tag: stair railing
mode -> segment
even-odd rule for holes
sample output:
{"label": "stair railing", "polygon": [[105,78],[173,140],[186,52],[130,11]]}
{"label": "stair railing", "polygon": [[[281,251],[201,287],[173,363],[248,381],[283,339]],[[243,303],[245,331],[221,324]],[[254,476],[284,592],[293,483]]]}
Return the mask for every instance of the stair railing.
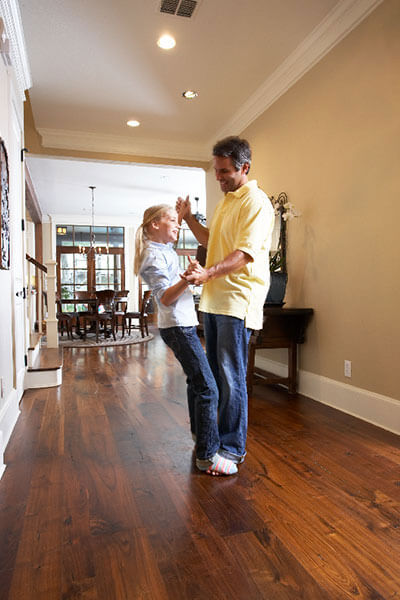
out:
{"label": "stair railing", "polygon": [[[37,323],[37,327],[38,333],[43,334],[43,320],[46,315],[45,298],[47,290],[47,267],[28,254],[26,254],[26,259],[28,262],[28,291],[27,296],[28,304],[27,308],[28,312],[29,326],[29,332],[32,333],[35,331],[35,320]],[[32,269],[34,267],[35,285],[32,284]],[[33,305],[33,298],[36,297],[36,306]]]}

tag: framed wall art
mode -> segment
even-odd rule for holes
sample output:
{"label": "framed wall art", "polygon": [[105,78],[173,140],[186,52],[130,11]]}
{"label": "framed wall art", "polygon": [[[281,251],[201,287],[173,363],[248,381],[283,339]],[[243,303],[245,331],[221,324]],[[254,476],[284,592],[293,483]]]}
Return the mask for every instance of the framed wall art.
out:
{"label": "framed wall art", "polygon": [[0,137],[0,186],[1,202],[0,225],[0,231],[1,235],[0,246],[1,253],[0,258],[0,269],[10,269],[10,228],[9,205],[8,193],[9,189],[9,177],[7,152],[3,141]]}

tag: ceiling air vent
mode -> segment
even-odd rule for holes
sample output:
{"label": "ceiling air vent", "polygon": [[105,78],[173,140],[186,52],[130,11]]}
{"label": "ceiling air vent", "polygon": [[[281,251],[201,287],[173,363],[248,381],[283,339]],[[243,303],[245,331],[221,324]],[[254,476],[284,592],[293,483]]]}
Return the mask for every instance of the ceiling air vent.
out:
{"label": "ceiling air vent", "polygon": [[190,18],[192,16],[195,9],[198,3],[198,0],[162,0],[160,10],[160,12],[169,14],[179,16]]}
{"label": "ceiling air vent", "polygon": [[189,19],[192,15],[195,9],[197,4],[197,0],[182,0],[177,11],[177,16],[189,17]]}
{"label": "ceiling air vent", "polygon": [[179,0],[163,0],[161,3],[160,12],[171,14],[175,14],[177,7],[178,9]]}

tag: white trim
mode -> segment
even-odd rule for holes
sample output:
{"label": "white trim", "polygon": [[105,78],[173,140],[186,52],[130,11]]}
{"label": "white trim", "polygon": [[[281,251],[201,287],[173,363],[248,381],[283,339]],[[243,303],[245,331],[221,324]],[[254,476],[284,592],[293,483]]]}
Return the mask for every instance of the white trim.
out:
{"label": "white trim", "polygon": [[42,138],[42,145],[46,148],[52,148],[110,153],[143,156],[150,156],[185,160],[208,161],[210,157],[210,150],[208,146],[204,148],[195,143],[188,143],[174,142],[170,140],[149,140],[137,138],[131,139],[127,137],[79,131],[73,131],[57,129],[39,128],[38,131]]}
{"label": "white trim", "polygon": [[4,452],[20,413],[19,406],[19,398],[16,390],[12,389],[11,393],[8,396],[0,412],[0,478],[3,473],[5,468],[4,457]]}
{"label": "white trim", "polygon": [[38,371],[26,371],[25,376],[25,381],[24,383],[25,389],[31,389],[53,387],[60,386],[62,383],[62,367],[52,370],[44,371],[46,370]]}
{"label": "white trim", "polygon": [[[134,226],[135,228],[139,226],[142,218],[140,215],[114,216],[106,217],[98,216],[96,214],[96,226],[114,226],[121,227]],[[91,225],[90,215],[85,215],[79,214],[75,215],[71,214],[51,214],[52,221],[58,225],[60,224]],[[47,217],[47,221],[43,218],[43,222],[49,222]]]}
{"label": "white trim", "polygon": [[22,366],[16,374],[16,380],[17,386],[16,391],[18,400],[18,404],[21,400],[24,392],[24,383],[26,368],[25,366]]}
{"label": "white trim", "polygon": [[40,352],[40,343],[37,343],[33,349],[32,348],[28,348],[28,368],[32,367]]}
{"label": "white trim", "polygon": [[108,164],[126,166],[151,167],[155,169],[166,170],[202,171],[203,172],[205,171],[204,167],[200,166],[177,165],[169,164],[161,164],[156,162],[143,164],[142,162],[121,160],[86,157],[85,158],[70,156],[66,156],[47,154],[38,154],[29,152],[29,158],[51,159],[53,161],[59,160],[60,161],[67,161],[71,162],[75,161],[81,163],[83,162],[90,163]]}
{"label": "white trim", "polygon": [[[305,371],[300,370],[298,374],[298,392],[310,398],[396,434],[400,435],[400,402],[392,398],[353,386]],[[281,376],[287,376],[287,365],[256,355],[256,365],[262,369]]]}
{"label": "white trim", "polygon": [[[0,454],[0,480],[5,470],[6,466],[4,462],[4,454],[3,450],[2,450]],[[2,431],[0,429],[0,448],[3,449],[3,435]]]}
{"label": "white trim", "polygon": [[23,146],[24,118],[24,104],[19,95],[19,91],[14,83],[11,87],[11,102],[14,113],[16,123],[18,124],[20,136],[19,134],[18,138],[18,149],[19,154]]}
{"label": "white trim", "polygon": [[25,91],[32,86],[32,82],[28,58],[22,24],[21,16],[17,0],[0,0],[0,12],[3,18],[5,27],[5,32],[7,37],[10,41],[10,46],[11,62],[14,69],[19,95],[22,102],[25,100]]}
{"label": "white trim", "polygon": [[216,139],[220,139],[228,135],[240,134],[257,118],[263,113],[348,34],[384,0],[342,0],[329,12],[327,16],[303,41],[249,98],[229,121],[217,133],[208,143],[208,147],[212,147]]}

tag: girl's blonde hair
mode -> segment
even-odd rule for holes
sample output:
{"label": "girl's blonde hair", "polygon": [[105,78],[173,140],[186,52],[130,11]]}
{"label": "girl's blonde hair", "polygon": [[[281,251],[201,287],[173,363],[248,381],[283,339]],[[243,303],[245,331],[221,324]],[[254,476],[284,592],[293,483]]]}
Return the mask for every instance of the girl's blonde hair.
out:
{"label": "girl's blonde hair", "polygon": [[166,204],[162,204],[150,207],[144,212],[142,223],[137,230],[135,240],[134,274],[138,276],[143,257],[143,252],[146,246],[146,241],[149,239],[148,234],[148,229],[152,222],[157,222],[167,213],[174,210],[174,208]]}

